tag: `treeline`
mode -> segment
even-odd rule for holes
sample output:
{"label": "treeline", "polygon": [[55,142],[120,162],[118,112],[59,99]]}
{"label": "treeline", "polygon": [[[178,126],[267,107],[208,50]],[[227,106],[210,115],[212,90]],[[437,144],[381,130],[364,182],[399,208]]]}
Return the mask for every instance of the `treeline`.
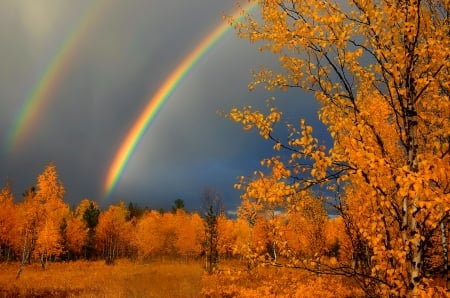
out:
{"label": "treeline", "polygon": [[[57,174],[55,165],[51,162],[38,177],[36,186],[24,191],[22,200],[15,200],[10,181],[0,190],[0,262],[21,261],[22,269],[27,263],[38,262],[45,268],[47,261],[73,260],[84,259],[91,260],[104,259],[108,264],[112,264],[116,258],[146,259],[158,256],[168,256],[172,257],[183,256],[197,257],[205,253],[205,238],[209,232],[203,218],[197,213],[189,213],[185,211],[183,201],[179,199],[175,200],[173,210],[168,212],[144,209],[130,203],[127,205],[122,201],[110,206],[105,210],[101,210],[95,201],[84,199],[72,210],[64,200],[65,189]],[[220,215],[219,223],[226,221],[224,215]]]}
{"label": "treeline", "polygon": [[285,234],[276,234],[272,233],[275,217],[259,216],[252,218],[246,218],[247,213],[241,212],[243,216],[233,220],[226,217],[215,198],[215,194],[207,191],[202,203],[206,206],[204,214],[185,212],[182,200],[176,200],[171,211],[166,212],[140,208],[132,203],[126,204],[122,200],[102,211],[94,200],[84,199],[72,210],[64,200],[64,187],[57,174],[55,165],[51,162],[37,178],[37,184],[23,193],[23,198],[19,203],[15,200],[10,181],[0,191],[0,261],[7,262],[18,261],[22,264],[19,274],[26,264],[33,262],[39,263],[44,269],[48,261],[93,260],[103,259],[110,265],[118,258],[127,258],[144,261],[160,257],[173,257],[194,258],[205,257],[208,270],[213,270],[220,258],[242,257],[252,250],[254,257],[272,258],[276,259],[282,240],[288,240],[290,247],[303,254],[313,255],[318,251],[334,257],[339,257],[339,248],[342,242],[339,238],[340,220],[329,220],[322,204],[315,200],[310,201],[305,209],[309,212],[297,213],[295,217],[277,216],[275,220],[284,222]]}

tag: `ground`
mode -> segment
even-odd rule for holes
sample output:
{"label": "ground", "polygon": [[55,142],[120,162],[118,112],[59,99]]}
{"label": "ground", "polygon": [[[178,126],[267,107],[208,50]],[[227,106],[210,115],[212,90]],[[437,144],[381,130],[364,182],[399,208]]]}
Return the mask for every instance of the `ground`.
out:
{"label": "ground", "polygon": [[203,271],[201,262],[169,261],[162,260],[145,263],[120,260],[113,266],[105,265],[104,261],[89,262],[83,261],[63,263],[50,263],[46,269],[42,270],[38,264],[32,264],[26,267],[19,280],[14,279],[20,264],[13,263],[7,264],[0,264],[0,297],[128,297],[199,297],[201,290],[201,282]]}

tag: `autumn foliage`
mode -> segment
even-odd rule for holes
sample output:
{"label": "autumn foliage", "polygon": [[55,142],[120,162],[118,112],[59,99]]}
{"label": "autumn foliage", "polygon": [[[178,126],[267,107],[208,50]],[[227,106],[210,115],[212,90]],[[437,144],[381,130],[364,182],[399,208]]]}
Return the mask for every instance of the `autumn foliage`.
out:
{"label": "autumn foliage", "polygon": [[[293,193],[288,199],[279,193],[288,187],[276,179],[277,173],[265,176],[261,174],[247,185],[236,219],[229,219],[222,213],[218,213],[215,219],[215,232],[218,264],[211,270],[206,259],[208,247],[207,218],[181,209],[175,209],[171,212],[161,212],[153,210],[136,211],[136,207],[121,201],[102,211],[94,201],[83,199],[72,211],[64,201],[64,187],[57,174],[55,164],[50,164],[38,177],[37,187],[25,191],[22,202],[15,202],[11,189],[11,182],[7,182],[0,193],[0,204],[1,258],[4,263],[18,263],[17,281],[24,272],[47,269],[49,263],[74,260],[87,260],[98,266],[98,260],[103,260],[106,265],[123,264],[120,260],[127,259],[144,264],[169,260],[178,260],[183,263],[203,264],[209,273],[202,277],[202,295],[206,297],[221,297],[225,296],[252,297],[264,295],[310,297],[363,296],[367,289],[366,280],[356,278],[349,269],[367,270],[372,250],[363,229],[357,230],[348,225],[362,225],[356,218],[365,222],[358,208],[335,218],[330,218],[325,208],[325,198],[316,195],[312,192]],[[427,273],[439,277],[439,268],[443,267],[441,235],[436,229],[431,241],[439,244],[425,255]],[[50,291],[66,291],[59,286]],[[283,167],[277,166],[274,171],[285,171]],[[344,217],[351,215],[353,220],[349,221]],[[76,288],[72,291],[88,291]],[[436,286],[435,293],[440,291]]]}
{"label": "autumn foliage", "polygon": [[[299,124],[287,123],[284,132],[279,132],[282,113],[275,100],[270,101],[266,112],[250,106],[230,109],[227,118],[242,124],[244,130],[254,129],[264,138],[273,142],[276,155],[261,161],[265,169],[256,171],[252,177],[241,177],[236,187],[243,190],[243,215],[253,223],[255,230],[264,231],[273,247],[286,257],[283,263],[272,261],[274,265],[292,267],[323,274],[350,276],[368,296],[426,296],[442,294],[443,288],[433,286],[433,278],[440,274],[448,280],[448,221],[450,214],[450,85],[450,34],[450,2],[421,0],[407,1],[360,1],[276,0],[272,1],[250,1],[258,4],[258,13],[254,15],[243,13],[243,21],[231,20],[240,36],[260,46],[260,51],[269,51],[279,58],[279,68],[258,70],[249,89],[262,86],[268,90],[297,89],[311,94],[319,104],[318,118],[327,126],[332,142],[327,146],[313,135],[313,128],[300,118]],[[309,199],[311,191],[326,194],[328,204],[341,216],[337,246],[343,245],[338,258],[331,258],[329,264],[321,264],[329,251],[325,229],[317,212],[312,216],[313,205],[304,209],[305,198]],[[295,248],[282,238],[287,221],[297,244]],[[308,219],[311,225],[299,235],[299,224]],[[282,221],[275,211],[285,215]],[[261,228],[261,218],[268,222]],[[301,243],[309,243],[306,251]],[[248,256],[254,258],[252,249]]]}
{"label": "autumn foliage", "polygon": [[107,265],[116,264],[118,259],[127,258],[145,263],[158,259],[204,260],[208,274],[204,274],[202,296],[210,297],[448,297],[449,275],[450,177],[450,6],[449,0],[347,1],[298,0],[250,0],[259,8],[253,15],[245,12],[240,20],[229,19],[240,36],[278,57],[279,67],[256,70],[250,91],[261,85],[268,90],[301,90],[299,97],[313,97],[319,105],[318,117],[328,129],[331,141],[317,139],[311,126],[303,119],[282,125],[282,106],[275,99],[269,100],[265,111],[249,106],[231,108],[226,117],[240,124],[247,131],[254,130],[273,145],[274,155],[261,160],[261,167],[249,175],[239,177],[235,187],[243,192],[236,219],[228,219],[211,200],[203,215],[183,210],[181,200],[171,212],[140,210],[121,201],[103,210],[93,201],[84,198],[73,211],[64,201],[65,190],[51,162],[39,176],[35,186],[25,191],[22,201],[15,200],[8,181],[0,193],[0,257],[3,262],[19,261],[18,279],[27,264],[35,263],[45,269],[47,262],[82,259],[93,260],[103,259]]}
{"label": "autumn foliage", "polygon": [[[55,164],[50,163],[38,177],[36,186],[24,191],[22,201],[16,201],[11,189],[11,181],[7,182],[0,192],[0,261],[8,262],[19,261],[21,265],[18,278],[26,265],[36,263],[45,268],[47,262],[84,259],[91,260],[104,259],[107,264],[113,264],[118,259],[127,258],[144,262],[162,258],[181,258],[185,260],[201,259],[205,249],[205,219],[200,214],[187,212],[181,207],[169,212],[138,208],[131,203],[127,206],[123,201],[108,206],[105,210],[101,210],[97,203],[86,198],[82,199],[72,211],[64,201],[64,186],[57,173]],[[220,237],[219,250],[222,255],[232,256],[237,232],[235,231],[234,222],[222,215],[217,218]]]}

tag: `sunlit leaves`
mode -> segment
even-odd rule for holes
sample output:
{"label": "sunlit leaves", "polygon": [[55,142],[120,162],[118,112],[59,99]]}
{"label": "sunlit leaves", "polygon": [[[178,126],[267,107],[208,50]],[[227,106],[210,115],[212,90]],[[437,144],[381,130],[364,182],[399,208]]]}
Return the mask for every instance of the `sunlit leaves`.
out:
{"label": "sunlit leaves", "polygon": [[241,123],[243,126],[244,130],[249,130],[255,128],[258,130],[260,135],[266,139],[268,139],[270,134],[272,130],[272,126],[276,123],[280,121],[281,117],[281,112],[278,111],[276,107],[271,107],[269,114],[265,115],[257,110],[253,110],[251,106],[247,106],[240,110],[236,108],[231,109],[231,110],[227,116],[233,121]]}
{"label": "sunlit leaves", "polygon": [[146,258],[150,257],[155,254],[160,253],[163,245],[163,238],[160,229],[162,223],[161,221],[162,215],[158,212],[152,211],[150,212],[146,212],[136,226],[136,233],[133,242],[138,248],[138,254],[140,258]]}
{"label": "sunlit leaves", "polygon": [[0,194],[0,247],[3,247],[3,255],[0,256],[1,259],[7,260],[13,249],[14,243],[16,236],[18,220],[17,213],[17,207],[14,203],[14,196],[11,189],[11,183],[7,181],[7,184],[1,189]]}
{"label": "sunlit leaves", "polygon": [[[281,67],[277,69],[261,69],[255,73],[250,90],[261,84],[268,90],[296,87],[313,93],[320,105],[319,118],[327,126],[334,143],[328,151],[313,135],[310,127],[300,120],[300,125],[287,124],[287,138],[277,137],[274,123],[279,123],[268,118],[274,106],[268,105],[269,113],[248,107],[231,109],[229,116],[234,122],[240,122],[245,130],[256,128],[264,138],[273,141],[277,157],[264,159],[262,165],[270,170],[256,171],[254,177],[239,180],[238,186],[243,190],[241,210],[253,221],[255,215],[284,209],[292,204],[294,195],[314,185],[327,185],[328,191],[345,190],[337,193],[336,197],[346,196],[339,208],[343,214],[355,247],[366,247],[365,252],[355,250],[355,255],[367,264],[354,272],[366,277],[368,293],[380,295],[405,295],[422,291],[427,283],[422,269],[423,257],[430,235],[450,212],[450,187],[448,173],[450,169],[449,133],[450,129],[450,71],[449,4],[444,1],[337,1],[297,0],[258,1],[260,16],[248,16],[236,26],[239,36],[261,45],[260,49],[270,51],[279,57]],[[364,214],[371,214],[368,220]]]}
{"label": "sunlit leaves", "polygon": [[31,224],[31,230],[36,229],[37,234],[37,238],[34,249],[34,255],[40,257],[43,265],[48,257],[59,256],[62,252],[62,248],[61,244],[62,240],[61,235],[59,232],[63,219],[68,212],[68,206],[64,203],[63,198],[65,191],[64,187],[57,174],[55,165],[51,162],[38,177],[37,182],[37,190],[36,194],[29,203],[27,207],[35,210],[29,210],[34,213]]}
{"label": "sunlit leaves", "polygon": [[131,242],[130,223],[126,221],[129,212],[125,206],[124,202],[120,201],[117,205],[110,205],[108,209],[100,214],[98,221],[98,225],[96,229],[97,232],[96,237],[97,245],[104,253],[105,260],[107,264],[113,264],[123,251],[122,250],[127,247],[127,244]]}
{"label": "sunlit leaves", "polygon": [[176,231],[176,236],[175,247],[178,254],[182,256],[197,256],[201,254],[202,250],[202,244],[205,233],[204,228],[204,224],[202,218],[196,213],[192,214],[188,214],[183,211],[177,211],[174,220],[177,224]]}

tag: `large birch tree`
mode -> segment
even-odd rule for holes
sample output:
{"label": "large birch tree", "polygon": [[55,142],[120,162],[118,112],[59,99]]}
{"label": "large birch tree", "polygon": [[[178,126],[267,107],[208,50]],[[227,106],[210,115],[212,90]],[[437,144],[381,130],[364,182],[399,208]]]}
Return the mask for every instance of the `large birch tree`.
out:
{"label": "large birch tree", "polygon": [[[270,51],[279,58],[281,69],[262,69],[255,74],[251,89],[262,83],[268,90],[296,88],[311,92],[320,105],[319,118],[327,126],[332,139],[332,148],[326,148],[313,134],[313,129],[302,119],[299,125],[287,124],[288,137],[283,139],[276,134],[274,124],[280,121],[282,114],[274,101],[265,112],[250,107],[232,108],[228,115],[232,120],[243,124],[245,130],[256,128],[263,138],[274,141],[274,149],[288,153],[262,161],[266,166],[282,168],[277,178],[284,186],[276,191],[288,203],[294,195],[319,184],[326,186],[342,200],[339,208],[345,219],[352,222],[353,229],[368,253],[364,268],[340,264],[341,271],[364,280],[366,293],[375,296],[411,296],[430,292],[424,269],[424,255],[430,248],[430,238],[446,223],[449,216],[450,188],[450,0],[358,0],[336,1],[308,0],[258,0],[259,15],[246,15],[236,26],[239,36],[259,45],[263,51]],[[242,178],[238,186],[247,191],[248,179]],[[257,174],[257,179],[264,175],[262,171]]]}

